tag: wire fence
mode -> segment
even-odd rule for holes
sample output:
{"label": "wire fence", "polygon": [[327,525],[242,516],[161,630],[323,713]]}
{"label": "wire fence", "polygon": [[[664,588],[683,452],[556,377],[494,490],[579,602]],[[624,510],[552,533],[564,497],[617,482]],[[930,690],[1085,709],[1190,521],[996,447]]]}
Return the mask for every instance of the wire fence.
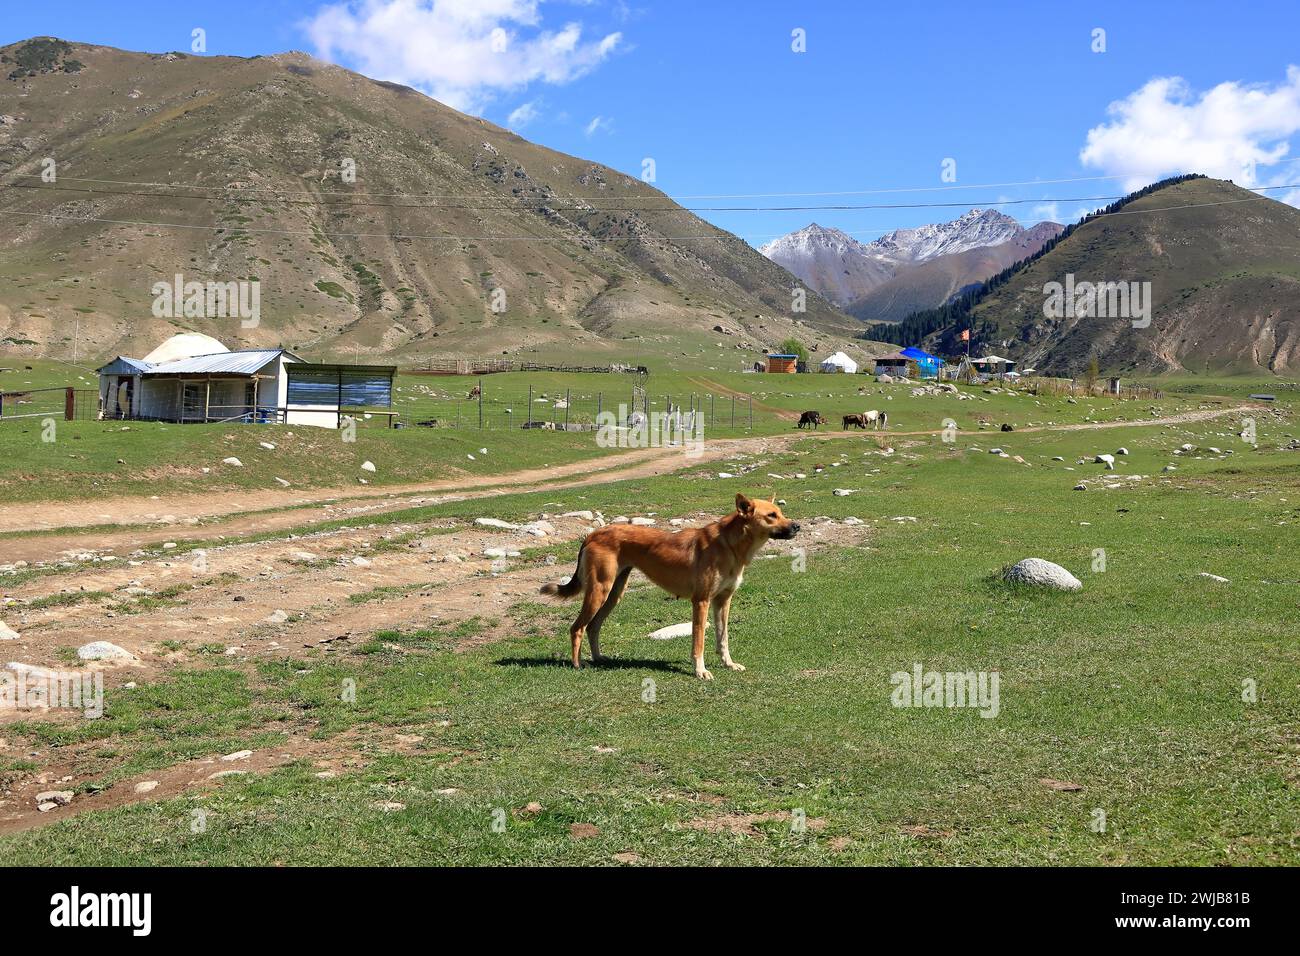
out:
{"label": "wire fence", "polygon": [[41,418],[53,418],[57,420],[93,420],[98,414],[98,391],[91,389],[68,388],[43,388],[20,391],[0,392],[0,422]]}
{"label": "wire fence", "polygon": [[685,416],[693,421],[701,420],[706,428],[724,427],[748,430],[753,427],[753,406],[749,396],[698,392],[679,394],[659,394],[633,387],[618,389],[594,389],[518,387],[497,388],[481,383],[458,396],[425,384],[406,387],[395,396],[393,410],[400,414],[401,427],[492,429],[520,429],[589,430],[604,424],[628,425],[638,414],[650,419],[657,415]]}

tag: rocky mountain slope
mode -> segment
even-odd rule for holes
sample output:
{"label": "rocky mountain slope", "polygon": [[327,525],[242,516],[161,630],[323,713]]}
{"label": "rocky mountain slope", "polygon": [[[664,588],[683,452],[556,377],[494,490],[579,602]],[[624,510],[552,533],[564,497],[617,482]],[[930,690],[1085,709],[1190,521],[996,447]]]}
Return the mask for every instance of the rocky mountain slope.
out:
{"label": "rocky mountain slope", "polygon": [[814,224],[762,246],[760,251],[851,314],[868,321],[897,321],[915,310],[934,307],[963,289],[977,283],[1033,253],[1062,229],[1055,223],[1042,223],[1025,230],[1016,220],[997,211],[973,209],[953,221],[894,231],[870,243],[862,243],[842,232]]}
{"label": "rocky mountain slope", "polygon": [[[1095,355],[1101,368],[1121,372],[1270,372],[1295,376],[1300,370],[1300,210],[1221,180],[1200,177],[1171,182],[1126,203],[1115,213],[1082,222],[1041,256],[979,299],[968,316],[980,342],[1044,370],[1077,375]],[[1044,307],[1054,283],[1069,284],[1122,282],[1150,297],[1150,324],[1142,316],[1086,315],[1046,315]],[[953,329],[929,337],[937,344]]]}
{"label": "rocky mountain slope", "polygon": [[[298,53],[248,58],[139,53],[43,38],[0,48],[0,311],[0,349],[35,356],[142,354],[180,327],[205,332],[236,348],[288,344],[314,357],[384,355],[411,362],[435,355],[571,356],[579,352],[612,358],[727,350],[728,360],[793,334],[827,348],[849,347],[859,324],[813,294],[803,314],[791,314],[793,277],[735,237],[699,219],[647,184],[609,168],[539,146],[481,119],[459,113],[409,88],[371,79]],[[234,318],[155,316],[153,286],[181,273],[186,281],[258,281],[261,321],[250,328]],[[42,180],[49,158],[57,179]],[[732,333],[720,347],[716,325]]]}
{"label": "rocky mountain slope", "polygon": [[1054,223],[1039,223],[1028,229],[1022,229],[1010,240],[997,244],[941,255],[902,269],[893,277],[847,305],[846,312],[865,321],[897,322],[916,311],[933,307],[974,286],[983,280],[1032,255],[1051,239],[1060,234],[1062,227]]}

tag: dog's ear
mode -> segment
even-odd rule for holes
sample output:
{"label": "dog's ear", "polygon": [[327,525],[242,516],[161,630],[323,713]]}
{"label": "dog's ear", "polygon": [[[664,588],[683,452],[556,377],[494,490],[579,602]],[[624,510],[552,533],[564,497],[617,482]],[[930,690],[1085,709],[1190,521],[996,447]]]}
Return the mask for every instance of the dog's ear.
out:
{"label": "dog's ear", "polygon": [[740,514],[745,515],[752,513],[754,506],[752,501],[742,493],[737,493],[735,501],[737,510]]}

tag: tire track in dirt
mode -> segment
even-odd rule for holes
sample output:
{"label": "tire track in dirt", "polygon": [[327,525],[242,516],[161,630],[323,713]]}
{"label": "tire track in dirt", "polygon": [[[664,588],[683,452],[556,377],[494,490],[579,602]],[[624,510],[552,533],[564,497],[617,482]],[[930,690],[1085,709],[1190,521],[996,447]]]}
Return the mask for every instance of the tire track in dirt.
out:
{"label": "tire track in dirt", "polygon": [[[524,599],[537,600],[538,585],[568,573],[572,567],[522,555],[503,566],[487,560],[486,548],[513,549],[577,541],[594,525],[580,518],[551,518],[552,532],[538,538],[525,530],[458,526],[449,532],[434,520],[377,534],[374,529],[356,528],[293,539],[234,543],[209,551],[208,577],[194,583],[177,604],[124,615],[96,603],[46,610],[23,626],[21,639],[5,646],[24,660],[58,669],[67,649],[105,634],[139,659],[120,666],[87,665],[104,673],[105,693],[124,693],[126,680],[165,680],[172,673],[198,665],[244,669],[255,684],[258,661],[294,659],[306,668],[352,654],[379,629],[402,631],[490,616],[487,626],[475,634],[455,637],[453,651],[464,650],[520,632],[511,608]],[[227,775],[266,773],[305,759],[330,773],[362,767],[377,754],[421,746],[421,752],[459,757],[437,747],[436,721],[430,728],[375,726],[321,739],[311,736],[312,724],[296,725],[286,739],[231,760],[214,754],[120,780],[101,790],[76,794],[69,805],[40,812],[35,795],[46,790],[72,790],[112,769],[101,739],[53,749],[0,741],[0,753],[18,749],[38,764],[0,792],[0,835],[19,832],[83,813],[211,790]],[[73,585],[92,591],[119,592],[138,576],[157,586],[189,572],[161,558],[138,567],[91,565],[70,575]],[[802,546],[812,551],[860,543],[872,529],[826,519],[811,523]],[[63,721],[80,718],[63,710],[0,712],[0,732],[12,721]],[[771,542],[765,559],[791,557],[794,542]],[[679,526],[696,526],[717,517],[700,513],[681,518]],[[273,610],[294,610],[289,619],[269,626],[265,619]],[[564,626],[555,628],[557,660],[566,649]],[[36,596],[50,579],[34,579],[21,589]],[[370,548],[398,536],[407,547]],[[654,587],[637,573],[628,590]],[[395,652],[423,654],[431,651],[393,646]],[[688,659],[683,651],[682,674],[689,676]],[[215,644],[235,653],[204,651]],[[407,540],[410,531],[428,533]],[[466,555],[449,562],[447,554]]]}
{"label": "tire track in dirt", "polygon": [[[480,499],[534,491],[556,491],[673,472],[738,454],[778,453],[800,439],[834,440],[863,439],[862,432],[831,430],[709,440],[695,455],[678,448],[643,449],[619,454],[603,468],[589,460],[557,466],[463,480],[401,485],[361,492],[352,487],[293,492],[221,493],[170,499],[167,515],[190,523],[157,525],[159,505],[150,499],[132,498],[34,507],[30,504],[0,506],[0,533],[90,526],[116,508],[120,527],[12,538],[2,542],[6,560],[33,563],[62,559],[72,553],[128,551],[178,538],[203,519],[203,537],[266,533],[370,513],[377,514],[452,501]],[[1034,426],[1018,429],[1017,434],[1159,426],[1190,423],[1248,411],[1265,410],[1260,405],[1244,404],[1218,409],[1197,409],[1175,415],[1141,420]],[[867,438],[924,437],[943,433],[939,429],[869,432]],[[43,516],[33,527],[32,512],[39,510]],[[320,512],[300,505],[319,504]]]}

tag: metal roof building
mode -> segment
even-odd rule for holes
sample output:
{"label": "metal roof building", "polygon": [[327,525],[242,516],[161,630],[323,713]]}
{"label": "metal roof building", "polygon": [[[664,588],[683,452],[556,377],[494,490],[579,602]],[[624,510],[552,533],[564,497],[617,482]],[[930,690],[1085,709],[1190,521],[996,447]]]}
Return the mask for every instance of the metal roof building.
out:
{"label": "metal roof building", "polygon": [[[386,416],[391,426],[396,416],[391,410],[394,366],[347,365],[308,363],[287,349],[257,349],[230,351],[206,336],[182,332],[151,354],[166,355],[167,361],[156,362],[120,356],[98,370],[100,381],[100,414],[102,418],[197,422],[277,423],[337,427],[353,412]],[[210,349],[215,346],[223,350],[190,355],[184,352],[194,348]]]}

